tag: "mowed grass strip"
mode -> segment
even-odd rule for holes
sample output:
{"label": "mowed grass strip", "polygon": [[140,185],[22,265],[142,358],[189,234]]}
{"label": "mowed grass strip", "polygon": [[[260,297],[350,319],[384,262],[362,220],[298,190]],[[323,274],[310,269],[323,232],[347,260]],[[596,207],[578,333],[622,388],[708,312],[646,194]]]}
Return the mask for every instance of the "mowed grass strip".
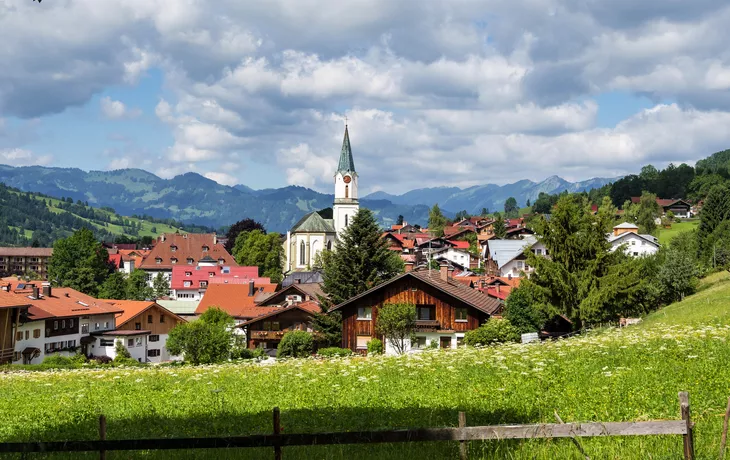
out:
{"label": "mowed grass strip", "polygon": [[[594,332],[581,337],[541,344],[515,344],[481,349],[437,350],[409,356],[324,360],[293,360],[265,366],[248,363],[197,367],[59,371],[55,372],[11,372],[0,374],[0,441],[97,439],[99,414],[106,414],[109,439],[260,434],[271,432],[271,408],[279,406],[284,433],[456,426],[458,410],[466,411],[468,425],[554,423],[554,410],[567,422],[672,419],[679,418],[678,391],[689,391],[696,432],[697,458],[716,458],[724,411],[730,391],[730,313],[730,282],[725,274],[716,274],[704,282],[700,293],[651,316],[638,326]],[[387,445],[284,448],[285,458],[458,458],[457,442]],[[657,458],[681,458],[681,436],[587,439],[580,441],[591,458],[634,459]],[[471,442],[471,458],[553,459],[582,457],[569,440]],[[264,458],[272,456],[271,450],[257,450],[109,453],[107,458]],[[79,454],[47,455],[38,458],[80,458]]]}

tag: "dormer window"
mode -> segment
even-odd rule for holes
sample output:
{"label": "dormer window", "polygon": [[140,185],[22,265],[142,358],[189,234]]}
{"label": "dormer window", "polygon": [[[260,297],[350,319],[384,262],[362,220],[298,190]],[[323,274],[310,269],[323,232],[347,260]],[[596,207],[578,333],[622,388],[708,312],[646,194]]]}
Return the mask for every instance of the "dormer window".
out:
{"label": "dormer window", "polygon": [[162,262],[162,258],[160,257],[158,257],[155,259],[156,263],[157,264],[161,264]]}
{"label": "dormer window", "polygon": [[218,260],[218,264],[221,265],[223,265],[225,261],[223,258],[219,258]]}
{"label": "dormer window", "polygon": [[170,246],[171,252],[175,252],[177,250],[177,246],[176,245],[172,245]]}
{"label": "dormer window", "polygon": [[171,262],[172,264],[176,264],[178,261],[178,259],[173,257],[172,259],[171,257]]}
{"label": "dormer window", "polygon": [[192,276],[192,272],[185,272],[185,276]]}
{"label": "dormer window", "polygon": [[202,248],[202,251],[205,252],[209,251],[209,247],[206,245],[205,244]]}
{"label": "dormer window", "polygon": [[200,284],[200,288],[207,288],[208,282],[206,281],[201,281]]}
{"label": "dormer window", "polygon": [[209,272],[209,277],[213,277],[215,276],[215,272]]}
{"label": "dormer window", "polygon": [[192,265],[194,261],[193,258],[189,258],[191,257],[187,258],[187,264]]}

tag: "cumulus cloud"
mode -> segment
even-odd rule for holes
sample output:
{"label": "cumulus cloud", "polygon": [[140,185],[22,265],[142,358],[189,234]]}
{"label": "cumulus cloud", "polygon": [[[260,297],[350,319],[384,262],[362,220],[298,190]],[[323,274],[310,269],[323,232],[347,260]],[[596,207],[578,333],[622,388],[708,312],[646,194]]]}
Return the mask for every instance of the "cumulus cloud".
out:
{"label": "cumulus cloud", "polygon": [[135,108],[131,109],[126,106],[123,102],[111,99],[111,98],[107,96],[100,99],[100,105],[102,113],[106,118],[115,120],[135,118],[141,115],[141,110]]}
{"label": "cumulus cloud", "polygon": [[31,151],[19,148],[14,148],[10,149],[0,149],[0,163],[15,166],[44,165],[50,164],[53,160],[53,156],[49,155],[37,155]]}
{"label": "cumulus cloud", "polygon": [[[339,152],[345,115],[349,120],[355,159],[364,189],[400,192],[412,187],[498,183],[557,174],[573,179],[633,172],[646,162],[693,161],[729,144],[724,133],[730,107],[730,27],[730,5],[720,0],[674,1],[591,0],[581,3],[568,0],[403,0],[283,0],[155,2],[127,0],[101,4],[93,0],[37,4],[23,0],[6,0],[0,11],[0,60],[0,117],[37,118],[83,104],[112,85],[134,85],[153,67],[164,73],[164,98],[159,100],[154,113],[170,130],[174,142],[161,153],[166,166],[158,171],[166,176],[193,170],[223,183],[236,183],[237,165],[249,161],[265,163],[288,183],[329,191]],[[647,96],[654,107],[628,116],[615,126],[598,125],[603,110],[616,110],[596,102],[604,93]],[[129,119],[141,113],[107,96],[100,101],[102,114],[110,119]],[[123,153],[111,160],[110,168],[139,164],[135,155]]]}

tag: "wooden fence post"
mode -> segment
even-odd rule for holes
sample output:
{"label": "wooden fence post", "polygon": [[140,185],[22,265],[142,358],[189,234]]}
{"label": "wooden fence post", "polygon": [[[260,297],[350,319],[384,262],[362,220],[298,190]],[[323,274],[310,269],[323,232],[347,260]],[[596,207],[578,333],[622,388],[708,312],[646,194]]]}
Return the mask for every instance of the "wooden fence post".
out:
{"label": "wooden fence post", "polygon": [[[468,446],[467,441],[462,440],[459,447],[460,451],[460,460],[468,460]],[[460,429],[466,427],[466,416],[465,412],[460,411],[458,414],[458,425]]]}
{"label": "wooden fence post", "polygon": [[728,398],[728,402],[724,419],[723,429],[721,439],[721,445],[719,457],[720,460],[723,460],[725,453],[729,420],[730,422],[730,398]]}
{"label": "wooden fence post", "polygon": [[[104,415],[102,414],[99,418],[99,436],[101,441],[107,440],[106,439],[106,419]],[[105,460],[106,458],[106,451],[104,450],[99,450],[100,460]]]}
{"label": "wooden fence post", "polygon": [[[280,411],[278,407],[273,408],[273,425],[274,437],[278,438],[280,431]],[[281,446],[277,443],[274,447],[274,456],[275,460],[282,460],[282,455]]]}
{"label": "wooden fence post", "polygon": [[689,397],[687,392],[679,392],[679,397],[681,418],[685,421],[687,428],[687,434],[683,436],[684,456],[685,460],[694,460],[693,431],[693,424],[691,420],[689,401]]}

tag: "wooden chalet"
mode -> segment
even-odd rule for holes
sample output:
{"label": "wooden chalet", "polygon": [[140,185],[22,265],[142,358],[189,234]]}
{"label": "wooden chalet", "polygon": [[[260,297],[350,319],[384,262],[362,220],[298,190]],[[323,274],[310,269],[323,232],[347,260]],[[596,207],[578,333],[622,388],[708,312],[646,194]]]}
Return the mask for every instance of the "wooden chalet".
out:
{"label": "wooden chalet", "polygon": [[15,345],[15,335],[20,323],[21,317],[25,315],[31,303],[27,297],[9,292],[9,285],[3,285],[2,289],[8,293],[0,298],[0,364],[9,364],[13,361]]}
{"label": "wooden chalet", "polygon": [[270,352],[277,349],[279,343],[286,332],[297,330],[313,333],[312,322],[313,314],[321,311],[318,303],[309,301],[299,303],[295,303],[287,307],[280,308],[263,315],[242,323],[236,326],[246,331],[246,343],[248,349],[263,348]]}
{"label": "wooden chalet", "polygon": [[[453,269],[446,264],[442,264],[439,270],[427,270],[409,271],[375,287],[332,308],[342,313],[342,347],[361,353],[365,352],[368,342],[374,338],[384,339],[376,332],[378,309],[387,303],[410,303],[416,305],[417,317],[415,339],[409,348],[416,349],[425,347],[434,340],[442,348],[456,347],[460,344],[466,331],[476,329],[502,308],[500,302],[453,279],[452,274]],[[391,352],[391,348],[384,340],[386,352]]]}

